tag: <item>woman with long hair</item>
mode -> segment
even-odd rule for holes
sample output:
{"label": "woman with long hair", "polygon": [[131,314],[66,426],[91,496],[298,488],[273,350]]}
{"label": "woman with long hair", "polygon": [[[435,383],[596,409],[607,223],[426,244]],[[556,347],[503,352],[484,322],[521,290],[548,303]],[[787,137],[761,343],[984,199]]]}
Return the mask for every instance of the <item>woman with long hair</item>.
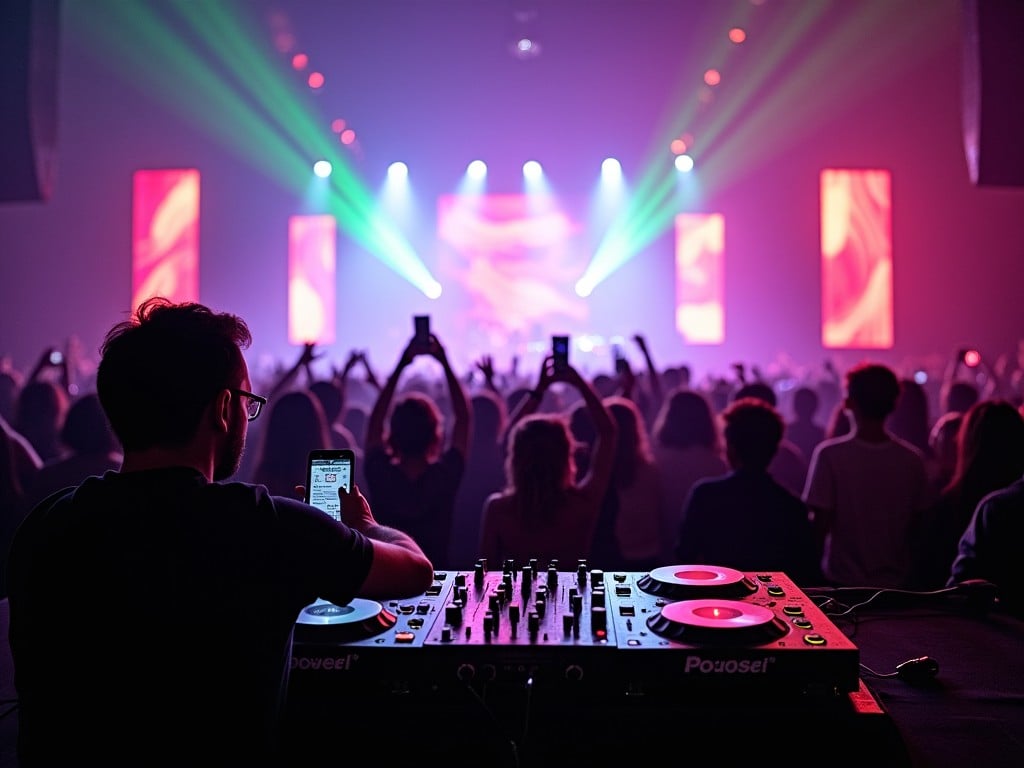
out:
{"label": "woman with long hair", "polygon": [[[506,489],[487,498],[483,512],[480,553],[494,567],[499,567],[508,558],[521,564],[535,557],[542,568],[556,562],[561,569],[572,569],[579,560],[589,558],[602,501],[609,484],[615,452],[616,423],[594,388],[573,367],[556,368],[550,356],[543,361],[538,387],[521,401],[513,415],[506,466]],[[577,388],[590,410],[597,432],[587,473],[577,482],[574,455],[574,442],[564,413],[536,413],[537,409],[549,387],[558,381]]]}

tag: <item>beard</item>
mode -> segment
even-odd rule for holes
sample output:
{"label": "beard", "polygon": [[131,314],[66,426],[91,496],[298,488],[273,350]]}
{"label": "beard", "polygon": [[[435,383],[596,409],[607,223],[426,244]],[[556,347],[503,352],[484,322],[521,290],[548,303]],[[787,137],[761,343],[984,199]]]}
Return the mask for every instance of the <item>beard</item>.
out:
{"label": "beard", "polygon": [[238,471],[244,450],[247,425],[247,421],[241,421],[237,427],[233,427],[229,432],[214,467],[214,481],[220,481],[225,480],[233,475]]}

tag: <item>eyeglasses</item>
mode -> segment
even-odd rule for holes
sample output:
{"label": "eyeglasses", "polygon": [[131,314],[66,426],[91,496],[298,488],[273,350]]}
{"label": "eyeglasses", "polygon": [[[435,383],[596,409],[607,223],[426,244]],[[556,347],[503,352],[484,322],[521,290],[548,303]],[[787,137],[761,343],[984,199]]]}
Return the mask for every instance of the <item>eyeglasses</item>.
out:
{"label": "eyeglasses", "polygon": [[248,422],[256,419],[259,415],[263,406],[268,402],[266,398],[244,390],[233,388],[228,389],[232,393],[246,398],[246,409]]}

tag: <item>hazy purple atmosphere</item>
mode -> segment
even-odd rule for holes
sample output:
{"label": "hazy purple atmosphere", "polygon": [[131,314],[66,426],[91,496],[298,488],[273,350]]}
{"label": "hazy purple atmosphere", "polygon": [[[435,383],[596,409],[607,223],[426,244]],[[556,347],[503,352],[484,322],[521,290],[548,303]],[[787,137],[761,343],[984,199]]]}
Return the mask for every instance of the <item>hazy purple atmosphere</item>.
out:
{"label": "hazy purple atmosphere", "polygon": [[[316,158],[333,118],[342,116],[358,135],[356,150],[334,145],[361,186],[374,197],[394,159],[406,162],[417,208],[402,232],[430,269],[437,263],[437,199],[456,191],[468,162],[479,157],[490,164],[489,193],[520,193],[522,162],[539,160],[555,193],[581,211],[595,188],[602,158],[619,157],[627,183],[672,161],[668,139],[690,131],[700,188],[678,211],[724,213],[726,220],[726,342],[719,346],[686,347],[673,327],[673,241],[670,220],[588,299],[595,333],[646,334],[658,363],[687,362],[699,372],[726,369],[734,360],[767,366],[784,355],[800,366],[873,357],[900,366],[942,363],[958,347],[975,346],[988,358],[1015,353],[1024,325],[1018,273],[1024,254],[1024,188],[972,185],[965,160],[962,126],[962,18],[958,0],[561,0],[253,0],[219,3],[239,31],[203,38],[173,10],[185,4],[152,0],[132,4],[154,12],[130,27],[119,0],[67,0],[61,6],[58,59],[58,169],[50,200],[0,203],[0,352],[23,370],[31,367],[42,349],[74,335],[92,353],[110,326],[125,317],[131,298],[131,178],[135,169],[194,167],[201,171],[200,298],[205,304],[245,316],[255,335],[250,364],[296,356],[287,339],[287,218],[311,210],[294,157]],[[820,342],[820,265],[819,174],[823,168],[882,168],[892,172],[895,344],[892,350],[825,351]],[[338,249],[338,331],[328,357],[341,360],[351,348],[368,348],[377,367],[390,367],[411,332],[411,314],[431,313],[441,341],[461,339],[464,330],[447,326],[443,296],[433,303],[380,259],[357,245],[341,227]],[[264,68],[275,76],[264,84],[278,108],[249,113],[192,85],[213,78],[236,85],[240,96]],[[274,29],[286,29],[327,82],[314,96],[274,44]],[[526,17],[542,47],[538,56],[524,61],[509,49]],[[703,72],[713,66],[723,73],[710,101],[701,102]],[[736,24],[747,30],[747,43],[731,47],[725,34]],[[216,57],[219,50],[249,64],[232,71]],[[463,363],[491,350],[460,349],[453,359]],[[168,21],[165,27],[146,26],[149,17]]]}

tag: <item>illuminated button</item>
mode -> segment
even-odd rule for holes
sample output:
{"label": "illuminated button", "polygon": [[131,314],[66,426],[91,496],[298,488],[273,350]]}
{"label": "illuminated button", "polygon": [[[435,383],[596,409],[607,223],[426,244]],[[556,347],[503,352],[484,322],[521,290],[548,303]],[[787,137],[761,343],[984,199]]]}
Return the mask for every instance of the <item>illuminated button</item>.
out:
{"label": "illuminated button", "polygon": [[630,617],[635,616],[635,606],[632,604],[620,604],[620,615]]}
{"label": "illuminated button", "polygon": [[772,596],[780,597],[786,595],[783,589],[777,585],[767,585],[767,593]]}
{"label": "illuminated button", "polygon": [[631,589],[629,585],[625,585],[617,584],[615,587],[615,592],[616,596],[623,597],[629,596],[631,593]]}
{"label": "illuminated button", "polygon": [[803,608],[798,605],[795,606],[784,606],[783,611],[786,615],[795,616],[803,616]]}
{"label": "illuminated button", "polygon": [[413,618],[408,621],[408,625],[411,629],[415,629],[417,630],[422,628],[424,624],[424,620],[420,618]]}
{"label": "illuminated button", "polygon": [[826,644],[826,639],[819,634],[809,634],[804,636],[804,642],[809,645],[816,646],[821,646]]}
{"label": "illuminated button", "polygon": [[640,646],[641,642],[637,639],[633,638],[631,638],[627,640],[627,645],[634,647]]}
{"label": "illuminated button", "polygon": [[407,615],[415,613],[415,606],[408,604],[403,604],[398,607],[399,614]]}
{"label": "illuminated button", "polygon": [[627,576],[625,573],[617,573],[612,576],[614,580],[621,583],[626,581]]}
{"label": "illuminated button", "polygon": [[413,632],[405,631],[399,631],[395,633],[395,642],[404,644],[413,642],[415,638],[415,634]]}
{"label": "illuminated button", "polygon": [[793,625],[798,628],[807,630],[812,628],[813,624],[809,620],[805,618],[798,618],[792,620]]}
{"label": "illuminated button", "polygon": [[762,582],[767,583],[772,581],[772,576],[769,574],[758,574],[756,578]]}
{"label": "illuminated button", "polygon": [[442,589],[442,584],[436,582],[430,586],[425,593],[425,595],[430,596],[435,596],[439,595]]}

